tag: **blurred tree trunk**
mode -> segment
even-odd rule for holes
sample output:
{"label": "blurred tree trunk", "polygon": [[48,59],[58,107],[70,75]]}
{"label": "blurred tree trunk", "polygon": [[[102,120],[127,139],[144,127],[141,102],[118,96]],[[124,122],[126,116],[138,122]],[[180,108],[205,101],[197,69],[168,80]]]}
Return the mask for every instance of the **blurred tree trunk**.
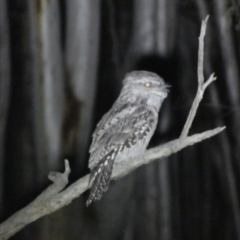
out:
{"label": "blurred tree trunk", "polygon": [[9,27],[8,23],[7,2],[4,0],[0,0],[0,114],[0,170],[0,219],[3,215],[4,205],[3,199],[4,183],[3,185],[4,179],[4,148],[5,132],[7,117],[9,102],[9,97],[10,75],[10,66],[9,35]]}
{"label": "blurred tree trunk", "polygon": [[86,168],[86,158],[90,141],[94,112],[93,110],[97,85],[96,79],[97,75],[98,51],[99,40],[100,10],[100,2],[95,0],[73,0],[66,2],[66,46],[65,50],[66,60],[66,70],[67,74],[66,85],[68,92],[66,121],[66,125],[64,130],[66,135],[63,139],[66,153],[65,154],[77,156],[74,166],[79,170],[78,177],[83,168]]}
{"label": "blurred tree trunk", "polygon": [[[9,212],[13,213],[18,208],[24,205],[48,183],[47,176],[50,170],[57,169],[64,164],[60,159],[61,133],[63,114],[63,105],[64,95],[62,53],[60,45],[60,20],[58,0],[46,1],[32,1],[22,0],[20,1],[13,1],[9,4],[11,12],[11,33],[13,54],[12,56],[13,84],[11,96],[12,101],[10,115],[10,119],[8,123],[7,154],[8,161],[7,166],[7,199],[9,202]],[[24,239],[32,238],[33,234],[36,238],[41,238],[45,239],[48,235],[47,225],[50,219],[41,220],[42,225],[33,226],[28,232],[24,231],[18,235]]]}

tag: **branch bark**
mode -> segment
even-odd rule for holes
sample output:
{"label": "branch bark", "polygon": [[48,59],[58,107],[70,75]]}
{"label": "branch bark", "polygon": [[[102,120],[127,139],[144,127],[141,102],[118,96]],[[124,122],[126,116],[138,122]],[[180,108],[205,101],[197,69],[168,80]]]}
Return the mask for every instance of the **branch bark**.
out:
{"label": "branch bark", "polygon": [[[89,188],[89,175],[87,175],[77,181],[64,190],[63,190],[68,182],[68,176],[70,172],[70,168],[67,160],[65,160],[65,171],[63,174],[59,173],[50,173],[49,178],[53,183],[44,191],[30,204],[16,213],[0,225],[0,239],[7,239],[23,228],[28,224],[71,203],[72,200],[78,197]],[[207,18],[202,23],[201,33],[199,39],[200,44],[199,49],[198,74],[198,90],[194,101],[187,120],[179,139],[171,141],[163,145],[147,150],[143,156],[120,163],[114,167],[112,179],[117,179],[131,172],[142,165],[147,164],[153,161],[170,155],[177,152],[186,147],[202,141],[219,133],[225,129],[225,127],[221,127],[188,137],[188,133],[200,102],[203,96],[204,91],[210,83],[216,79],[213,74],[209,78],[204,84],[203,75],[203,53],[204,47],[203,43],[207,22]]]}
{"label": "branch bark", "polygon": [[199,38],[199,42],[198,61],[198,88],[196,96],[194,100],[190,111],[188,117],[181,134],[179,139],[185,139],[188,134],[193,121],[197,111],[199,105],[203,97],[203,95],[205,91],[209,84],[216,80],[216,78],[213,73],[205,83],[204,82],[203,62],[204,60],[204,38],[206,31],[207,23],[209,16],[207,16],[202,22],[201,30]]}

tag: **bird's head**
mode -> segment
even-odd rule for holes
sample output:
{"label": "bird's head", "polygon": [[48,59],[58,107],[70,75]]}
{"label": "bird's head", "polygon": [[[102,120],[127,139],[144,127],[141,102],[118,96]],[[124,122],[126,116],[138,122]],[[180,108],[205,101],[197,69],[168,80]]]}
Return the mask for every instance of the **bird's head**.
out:
{"label": "bird's head", "polygon": [[122,97],[126,96],[127,97],[132,101],[138,100],[143,101],[145,101],[151,104],[153,102],[157,101],[157,103],[162,101],[167,97],[169,85],[165,84],[164,80],[156,74],[151,72],[145,71],[135,71],[128,73],[123,81],[123,88],[121,93]]}

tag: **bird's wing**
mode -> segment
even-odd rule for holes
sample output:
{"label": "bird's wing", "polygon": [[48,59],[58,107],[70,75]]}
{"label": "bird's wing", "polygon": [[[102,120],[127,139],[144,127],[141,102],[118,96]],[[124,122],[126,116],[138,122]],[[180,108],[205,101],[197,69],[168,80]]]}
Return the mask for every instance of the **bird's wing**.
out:
{"label": "bird's wing", "polygon": [[112,109],[105,114],[97,125],[97,126],[92,136],[92,144],[91,144],[89,152],[91,153],[94,152],[99,145],[98,143],[99,141],[102,137],[108,130],[110,128],[116,124],[120,120],[121,123],[122,119],[128,115],[129,109],[125,107],[127,106],[122,105],[121,107],[115,108]]}
{"label": "bird's wing", "polygon": [[97,127],[93,134],[93,140],[90,149],[91,156],[89,162],[89,167],[92,168],[96,166],[106,155],[114,149],[120,152],[125,148],[129,148],[133,145],[137,143],[140,139],[144,138],[151,129],[153,124],[157,121],[153,111],[145,107],[130,106],[122,106],[117,109],[114,109],[105,114],[102,119],[97,126]]}
{"label": "bird's wing", "polygon": [[98,125],[93,135],[93,142],[90,151],[91,154],[89,162],[89,167],[91,168],[90,185],[92,182],[90,195],[87,202],[87,206],[93,201],[100,199],[103,193],[107,191],[110,181],[114,162],[116,158],[124,149],[129,148],[136,144],[139,144],[148,133],[156,127],[156,117],[153,111],[144,107],[140,107],[132,106],[134,107],[123,108],[116,110],[112,110],[105,115]]}

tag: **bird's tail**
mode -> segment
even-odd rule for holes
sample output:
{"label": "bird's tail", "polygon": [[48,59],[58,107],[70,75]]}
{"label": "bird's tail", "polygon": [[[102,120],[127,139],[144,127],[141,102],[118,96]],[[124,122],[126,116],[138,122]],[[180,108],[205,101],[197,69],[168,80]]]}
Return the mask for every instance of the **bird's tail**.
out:
{"label": "bird's tail", "polygon": [[106,192],[109,186],[111,178],[113,166],[115,158],[115,154],[116,155],[114,151],[111,151],[110,153],[104,156],[104,157],[91,171],[89,184],[91,185],[91,191],[88,199],[86,203],[88,207],[93,201],[100,200],[104,192]]}

